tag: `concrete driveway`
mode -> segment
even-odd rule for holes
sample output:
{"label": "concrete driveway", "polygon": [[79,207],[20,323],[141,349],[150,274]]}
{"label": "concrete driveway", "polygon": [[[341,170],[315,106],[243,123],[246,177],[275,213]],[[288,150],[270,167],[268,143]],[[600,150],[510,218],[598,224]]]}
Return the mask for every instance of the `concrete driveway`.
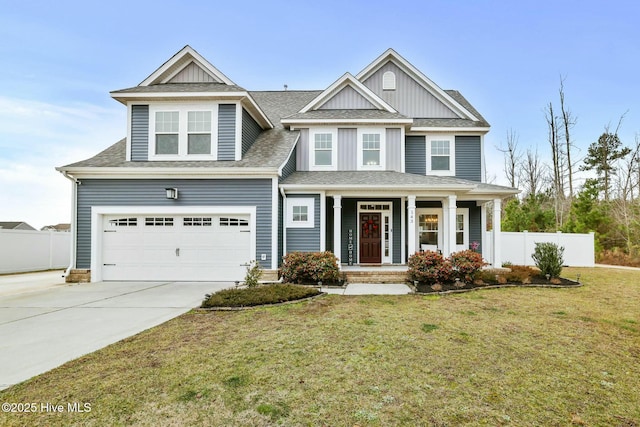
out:
{"label": "concrete driveway", "polygon": [[[205,294],[233,286],[231,282],[103,282],[99,283],[66,285],[55,283],[42,289],[24,293],[0,293],[0,390],[47,371],[69,361],[174,318],[199,305]],[[0,289],[9,279],[4,275],[0,281]]]}

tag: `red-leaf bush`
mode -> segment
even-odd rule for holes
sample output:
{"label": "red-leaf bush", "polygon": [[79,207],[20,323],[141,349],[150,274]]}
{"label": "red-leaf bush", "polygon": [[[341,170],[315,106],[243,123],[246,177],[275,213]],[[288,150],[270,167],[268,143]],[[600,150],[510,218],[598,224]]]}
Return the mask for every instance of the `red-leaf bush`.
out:
{"label": "red-leaf bush", "polygon": [[468,281],[472,281],[474,279],[484,266],[489,265],[483,260],[482,255],[472,250],[463,250],[461,251],[452,253],[449,258],[455,274],[459,275],[460,278],[463,278]]}
{"label": "red-leaf bush", "polygon": [[410,281],[424,283],[439,283],[451,281],[453,271],[452,266],[449,260],[445,260],[440,253],[432,251],[426,251],[422,252],[418,252],[410,256],[408,262],[408,276]]}
{"label": "red-leaf bush", "polygon": [[283,257],[283,264],[281,268],[282,277],[284,282],[300,284],[316,284],[320,281],[326,284],[335,283],[341,278],[336,256],[332,252],[326,251],[324,252],[293,252],[289,253]]}

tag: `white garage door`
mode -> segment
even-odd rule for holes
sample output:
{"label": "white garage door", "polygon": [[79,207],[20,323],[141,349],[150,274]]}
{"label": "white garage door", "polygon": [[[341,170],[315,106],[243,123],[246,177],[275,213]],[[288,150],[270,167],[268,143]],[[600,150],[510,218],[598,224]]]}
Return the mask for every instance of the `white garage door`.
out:
{"label": "white garage door", "polygon": [[102,280],[181,281],[217,281],[242,280],[246,273],[246,264],[256,256],[250,253],[252,233],[250,226],[249,215],[162,215],[153,216],[117,215],[104,215],[103,220],[102,247]]}

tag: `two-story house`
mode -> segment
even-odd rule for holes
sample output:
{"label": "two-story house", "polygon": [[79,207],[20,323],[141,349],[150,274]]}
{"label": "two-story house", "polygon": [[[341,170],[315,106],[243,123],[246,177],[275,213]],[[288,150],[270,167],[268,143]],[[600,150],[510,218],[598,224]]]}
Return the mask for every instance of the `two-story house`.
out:
{"label": "two-story house", "polygon": [[284,254],[294,251],[333,251],[342,264],[405,264],[410,254],[420,250],[441,250],[445,255],[472,246],[497,263],[501,260],[499,242],[484,243],[487,219],[486,204],[492,201],[494,230],[500,230],[501,199],[517,193],[516,189],[485,183],[484,138],[490,125],[458,91],[443,90],[391,48],[354,76],[348,72],[322,91],[249,91],[240,87],[188,45],[135,87],[110,92],[112,97],[127,107],[126,137],[90,159],[57,168],[73,182],[72,230],[74,238],[72,269],[90,269],[92,280],[243,280],[246,263],[255,259],[267,270],[276,271]]}

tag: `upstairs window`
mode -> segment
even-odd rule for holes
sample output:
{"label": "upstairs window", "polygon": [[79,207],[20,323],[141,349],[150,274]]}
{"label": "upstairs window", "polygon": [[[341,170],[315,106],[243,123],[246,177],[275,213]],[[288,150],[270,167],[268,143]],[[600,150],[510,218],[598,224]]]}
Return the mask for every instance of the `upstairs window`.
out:
{"label": "upstairs window", "polygon": [[427,137],[427,174],[447,176],[451,176],[455,175],[455,151],[452,137],[442,136],[435,136],[431,138]]}
{"label": "upstairs window", "polygon": [[363,139],[363,166],[378,166],[381,164],[380,157],[380,152],[381,148],[380,141],[380,134],[372,134],[366,133],[362,135]]}
{"label": "upstairs window", "polygon": [[332,134],[330,133],[319,133],[315,135],[315,142],[314,166],[332,166],[332,145],[333,147]]}
{"label": "upstairs window", "polygon": [[211,154],[211,111],[188,111],[188,145],[187,150],[188,154]]}
{"label": "upstairs window", "polygon": [[160,111],[155,113],[155,150],[156,154],[173,154],[177,155],[179,151],[179,112],[175,111]]}

